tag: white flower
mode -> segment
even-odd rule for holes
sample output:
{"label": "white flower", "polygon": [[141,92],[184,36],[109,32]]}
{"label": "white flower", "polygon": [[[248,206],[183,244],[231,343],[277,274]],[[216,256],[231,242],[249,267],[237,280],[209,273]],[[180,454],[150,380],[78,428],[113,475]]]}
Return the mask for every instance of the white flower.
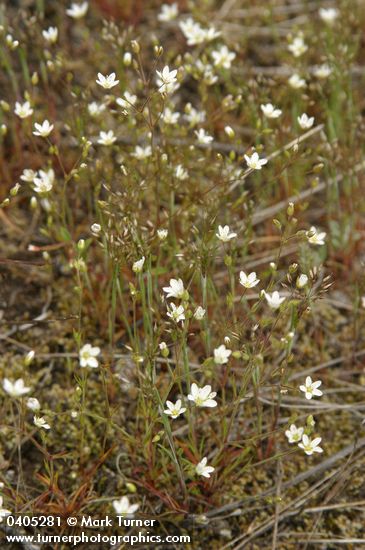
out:
{"label": "white flower", "polygon": [[212,408],[217,406],[217,402],[214,399],[216,392],[211,392],[211,386],[207,385],[200,389],[195,382],[191,386],[191,393],[187,396],[188,400],[192,401],[199,407],[207,407]]}
{"label": "white flower", "polygon": [[322,391],[318,389],[321,385],[323,381],[320,380],[313,382],[310,376],[307,376],[305,381],[305,385],[302,385],[299,387],[300,391],[304,392],[305,394],[306,399],[310,400],[314,396],[319,396],[319,397],[323,395]]}
{"label": "white flower", "polygon": [[187,45],[191,46],[203,43],[206,38],[206,33],[201,26],[197,23],[191,18],[186,19],[186,20],[179,23],[180,28],[184,35],[187,40]]}
{"label": "white flower", "polygon": [[80,349],[79,356],[80,367],[84,368],[85,367],[97,368],[99,365],[98,361],[96,357],[100,354],[100,347],[92,347],[91,344],[86,344]]}
{"label": "white flower", "polygon": [[129,109],[133,106],[134,106],[137,101],[137,96],[126,91],[123,98],[117,98],[116,101],[117,104],[124,109],[128,110]]}
{"label": "white flower", "polygon": [[290,429],[285,431],[285,434],[290,444],[291,443],[297,443],[301,441],[303,435],[304,429],[305,428],[301,427],[297,428],[295,424],[290,424]]}
{"label": "white flower", "polygon": [[165,124],[173,125],[177,123],[180,116],[180,112],[173,112],[170,108],[166,107],[161,117]]}
{"label": "white flower", "polygon": [[56,42],[58,38],[58,29],[55,27],[50,26],[47,30],[43,30],[42,33],[43,36],[46,41],[51,44]]}
{"label": "white flower", "polygon": [[314,122],[314,117],[307,117],[309,116],[305,113],[304,113],[299,117],[297,117],[297,120],[299,124],[302,129],[308,129],[312,127]]}
{"label": "white flower", "polygon": [[193,315],[195,319],[200,321],[201,320],[204,318],[206,311],[205,309],[200,306],[198,306]]}
{"label": "white flower", "polygon": [[263,104],[260,106],[263,113],[267,118],[273,118],[271,119],[278,118],[282,114],[282,110],[276,108],[270,103],[266,103],[268,104]]}
{"label": "white flower", "polygon": [[228,47],[224,45],[217,50],[212,51],[211,53],[212,59],[213,57],[213,62],[216,67],[222,67],[226,69],[230,69],[232,61],[236,58],[236,53],[229,51]]}
{"label": "white flower", "polygon": [[120,515],[128,517],[133,517],[133,516],[138,509],[139,508],[139,504],[131,504],[127,496],[124,496],[120,498],[122,499],[117,500],[113,500],[113,506],[115,511],[117,515]]}
{"label": "white flower", "polygon": [[308,47],[305,43],[302,36],[296,36],[293,41],[288,47],[289,51],[295,56],[293,57],[299,57],[307,51]]}
{"label": "white flower", "polygon": [[296,285],[298,289],[302,289],[303,288],[307,285],[308,281],[308,277],[306,274],[302,274],[297,278],[296,283]]}
{"label": "white flower", "polygon": [[161,6],[161,10],[157,17],[158,20],[163,22],[167,22],[172,20],[176,18],[178,14],[178,7],[177,3],[172,3],[174,4],[164,4]]}
{"label": "white flower", "polygon": [[250,156],[246,155],[244,155],[244,157],[249,168],[253,170],[261,170],[263,165],[267,164],[268,160],[264,158],[260,159],[258,154],[259,153],[255,152]]}
{"label": "white flower", "polygon": [[183,166],[179,164],[179,165],[176,166],[175,171],[175,177],[181,181],[182,181],[186,180],[189,176],[187,170],[184,169]]}
{"label": "white flower", "polygon": [[221,32],[216,30],[214,27],[209,27],[209,28],[204,30],[205,38],[206,41],[213,41],[213,40],[221,35]]}
{"label": "white flower", "polygon": [[130,154],[138,160],[142,160],[147,158],[152,155],[152,149],[150,145],[143,147],[137,145],[133,153]]}
{"label": "white flower", "polygon": [[305,87],[306,85],[306,81],[297,74],[293,74],[289,79],[288,82],[290,86],[294,89],[300,89]]}
{"label": "white flower", "polygon": [[27,408],[28,408],[33,411],[37,411],[40,410],[41,406],[37,398],[28,398],[26,404]]}
{"label": "white flower", "polygon": [[163,291],[167,294],[167,298],[171,297],[181,299],[184,297],[185,291],[183,281],[180,279],[170,279],[170,286],[168,287],[163,287]]}
{"label": "white flower", "polygon": [[14,112],[19,118],[23,119],[27,118],[33,114],[33,109],[32,109],[29,101],[26,101],[22,104],[16,101]]}
{"label": "white flower", "polygon": [[104,76],[99,72],[98,74],[98,78],[96,81],[96,83],[105,89],[110,89],[117,85],[119,82],[119,80],[115,80],[116,76],[114,72],[108,75]]}
{"label": "white flower", "polygon": [[160,240],[162,241],[166,239],[168,235],[168,230],[166,229],[158,229],[157,231],[157,235]]}
{"label": "white flower", "polygon": [[101,230],[101,225],[97,223],[93,223],[90,228],[91,231],[94,236],[98,236]]}
{"label": "white flower", "polygon": [[66,14],[75,19],[79,19],[85,16],[88,10],[88,2],[84,2],[80,4],[74,3],[72,3],[69,9],[66,10]]}
{"label": "white flower", "polygon": [[53,169],[49,169],[48,171],[41,170],[40,169],[36,177],[33,179],[34,189],[37,193],[44,193],[48,192],[52,189],[55,177]]}
{"label": "white flower", "polygon": [[51,428],[49,424],[47,422],[44,417],[40,417],[34,416],[33,419],[34,425],[38,427],[38,428],[42,428],[48,430]]}
{"label": "white flower", "polygon": [[201,128],[197,131],[196,129],[194,132],[196,136],[199,143],[202,144],[208,144],[212,142],[213,141],[213,137],[206,133],[207,132],[203,129]]}
{"label": "white flower", "polygon": [[31,391],[31,388],[24,385],[24,383],[23,379],[17,379],[14,383],[9,380],[10,379],[4,378],[3,383],[3,387],[4,391],[10,395],[12,397],[20,397],[24,395],[25,395]]}
{"label": "white flower", "polygon": [[227,347],[223,344],[218,347],[218,348],[214,349],[214,360],[215,364],[225,364],[228,362],[229,358],[232,353],[232,351],[226,348]]}
{"label": "white flower", "polygon": [[283,302],[285,301],[285,297],[280,297],[279,291],[275,291],[271,294],[267,293],[263,290],[263,294],[270,308],[274,309],[278,309]]}
{"label": "white flower", "polygon": [[230,232],[230,229],[228,225],[223,226],[219,225],[218,228],[218,232],[216,233],[216,237],[223,242],[227,242],[232,239],[238,236],[237,235],[237,234],[233,232]]}
{"label": "white flower", "polygon": [[2,522],[3,518],[12,513],[10,510],[3,508],[3,498],[4,497],[0,496],[0,523]]}
{"label": "white flower", "polygon": [[216,38],[221,34],[218,30],[217,32],[213,26],[207,29],[202,28],[199,23],[195,22],[192,18],[189,18],[179,24],[180,28],[187,39],[187,43],[191,46],[203,43],[205,41],[211,41]]}
{"label": "white flower", "polygon": [[324,245],[325,241],[326,233],[324,232],[317,233],[317,230],[313,225],[310,230],[306,232],[307,239],[310,244],[319,245]]}
{"label": "white flower", "polygon": [[145,262],[145,258],[144,256],[139,260],[134,262],[132,268],[132,270],[136,273],[140,273],[142,270]]}
{"label": "white flower", "polygon": [[43,120],[45,121],[41,124],[37,123],[34,124],[35,129],[33,132],[34,135],[42,137],[48,137],[52,131],[55,125],[51,124],[50,124],[48,120]]}
{"label": "white flower", "polygon": [[183,414],[186,410],[186,408],[182,407],[182,403],[181,399],[178,399],[175,404],[170,401],[166,401],[166,404],[168,408],[164,410],[165,414],[170,416],[174,419],[178,418],[179,415]]}
{"label": "white flower", "polygon": [[260,280],[256,278],[256,272],[252,272],[248,275],[243,271],[241,271],[239,275],[240,281],[239,279],[240,284],[246,288],[252,288],[254,287],[258,284]]}
{"label": "white flower", "polygon": [[331,67],[327,64],[321,64],[323,65],[316,66],[314,67],[313,72],[314,76],[318,77],[316,78],[323,79],[328,78],[332,72],[332,71]]}
{"label": "white flower", "polygon": [[176,74],[177,76],[177,70],[170,70],[166,64],[162,71],[155,71],[159,79],[158,85],[160,94],[165,92],[168,93],[174,90],[174,86],[177,81]]}
{"label": "white flower", "polygon": [[194,127],[204,122],[206,118],[206,114],[205,111],[199,111],[193,107],[192,107],[190,103],[188,103],[185,107],[185,118],[189,123],[191,127]]}
{"label": "white flower", "polygon": [[104,104],[100,103],[98,103],[94,101],[95,102],[91,102],[88,106],[88,111],[91,117],[96,117],[98,116],[105,111],[106,107]]}
{"label": "white flower", "polygon": [[110,130],[106,132],[100,130],[99,136],[98,143],[102,145],[109,146],[113,144],[116,140],[117,138],[112,130]]}
{"label": "white flower", "polygon": [[339,10],[336,8],[320,8],[319,11],[319,15],[322,20],[326,23],[330,25],[334,23],[334,21],[338,18],[339,14]]}
{"label": "white flower", "polygon": [[181,305],[177,307],[174,303],[170,304],[171,311],[167,311],[167,316],[177,323],[181,321],[185,320],[185,311],[183,306]]}
{"label": "white flower", "polygon": [[321,443],[322,438],[319,437],[312,440],[305,434],[304,434],[302,438],[302,442],[297,445],[304,450],[305,454],[310,455],[312,455],[314,451],[315,452],[322,453],[323,449],[319,446],[320,441]]}
{"label": "white flower", "polygon": [[164,342],[160,342],[159,345],[159,349],[162,351],[168,349],[167,346],[166,342],[162,341]]}
{"label": "white flower", "polygon": [[31,183],[33,182],[35,177],[36,177],[36,172],[30,169],[24,169],[22,174],[20,177],[21,180],[24,181]]}
{"label": "white flower", "polygon": [[195,470],[197,474],[207,478],[210,478],[210,474],[215,470],[215,468],[211,466],[207,466],[207,459],[205,456],[196,466]]}

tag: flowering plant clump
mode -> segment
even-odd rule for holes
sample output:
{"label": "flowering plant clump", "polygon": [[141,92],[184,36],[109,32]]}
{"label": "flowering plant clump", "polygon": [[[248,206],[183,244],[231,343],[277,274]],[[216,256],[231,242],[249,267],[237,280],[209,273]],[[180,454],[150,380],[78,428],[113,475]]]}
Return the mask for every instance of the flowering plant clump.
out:
{"label": "flowering plant clump", "polygon": [[[357,474],[363,454],[363,363],[365,335],[363,101],[364,45],[361,39],[365,17],[359,3],[295,3],[194,2],[30,1],[0,6],[0,143],[2,252],[0,256],[1,381],[0,524],[12,513],[40,516],[158,518],[157,533],[195,533],[194,548],[295,547],[362,539],[361,527],[348,502],[357,510],[362,502]],[[37,533],[24,524],[15,533]],[[113,548],[126,541],[109,541]]]}

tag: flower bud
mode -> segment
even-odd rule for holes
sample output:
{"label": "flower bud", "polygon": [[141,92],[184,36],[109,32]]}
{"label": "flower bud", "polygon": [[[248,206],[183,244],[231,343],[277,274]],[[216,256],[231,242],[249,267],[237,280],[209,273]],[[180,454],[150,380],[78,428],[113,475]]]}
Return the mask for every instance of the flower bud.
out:
{"label": "flower bud", "polygon": [[132,61],[132,55],[129,51],[125,52],[123,58],[123,62],[125,66],[130,66]]}
{"label": "flower bud", "polygon": [[137,54],[140,52],[140,46],[138,42],[139,41],[133,40],[131,42],[131,47],[133,52]]}
{"label": "flower bud", "polygon": [[227,136],[232,139],[233,137],[234,139],[235,134],[234,130],[229,126],[225,126],[224,130]]}
{"label": "flower bud", "polygon": [[297,278],[296,283],[296,285],[298,289],[301,289],[307,285],[308,281],[308,277],[306,274],[302,274]]}

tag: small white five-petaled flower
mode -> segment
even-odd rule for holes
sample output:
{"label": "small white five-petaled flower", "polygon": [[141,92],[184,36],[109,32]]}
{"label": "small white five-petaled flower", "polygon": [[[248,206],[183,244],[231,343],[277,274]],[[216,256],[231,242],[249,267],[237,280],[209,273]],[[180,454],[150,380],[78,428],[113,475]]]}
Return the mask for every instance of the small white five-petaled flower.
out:
{"label": "small white five-petaled flower", "polygon": [[97,368],[99,365],[97,357],[100,353],[100,347],[92,347],[91,344],[85,344],[80,350],[79,355],[80,367],[86,367]]}
{"label": "small white five-petaled flower", "polygon": [[33,132],[34,135],[45,138],[49,136],[52,131],[54,127],[55,126],[48,121],[49,120],[44,120],[42,124],[36,123],[34,125],[35,129]]}
{"label": "small white five-petaled flower", "polygon": [[314,117],[307,117],[309,116],[305,113],[304,112],[301,116],[297,117],[297,120],[301,129],[309,129],[313,126],[314,122]]}
{"label": "small white five-petaled flower", "polygon": [[58,29],[55,27],[50,26],[49,28],[42,31],[43,38],[49,43],[51,44],[56,42],[58,38]]}
{"label": "small white five-petaled flower", "polygon": [[54,181],[55,175],[53,169],[50,169],[46,171],[42,170],[39,170],[38,174],[34,177],[33,181],[34,187],[34,191],[38,193],[47,193],[52,189]]}
{"label": "small white five-petaled flower", "polygon": [[163,22],[167,22],[172,20],[176,18],[178,14],[178,7],[177,3],[174,3],[170,5],[168,4],[164,4],[161,6],[161,10],[157,17],[158,20]]}
{"label": "small white five-petaled flower", "polygon": [[177,307],[174,303],[170,303],[170,309],[167,313],[167,316],[177,323],[185,320],[185,311],[183,306],[181,305]]}
{"label": "small white five-petaled flower", "polygon": [[210,144],[213,140],[213,137],[207,133],[204,129],[200,128],[199,130],[195,130],[194,132],[197,138],[197,141],[201,144],[206,145]]}
{"label": "small white five-petaled flower", "polygon": [[228,225],[223,226],[219,225],[218,228],[218,232],[216,233],[216,237],[223,242],[227,242],[236,237],[238,237],[236,233],[230,231],[230,229]]}
{"label": "small white five-petaled flower", "polygon": [[85,1],[80,4],[74,3],[72,3],[70,7],[66,10],[66,14],[75,19],[79,19],[85,16],[88,10],[88,2]]}
{"label": "small white five-petaled flower", "polygon": [[159,80],[158,84],[160,93],[168,93],[172,91],[177,80],[176,76],[178,71],[174,69],[170,71],[169,66],[166,65],[161,71],[156,71]]}
{"label": "small white five-petaled flower", "polygon": [[218,348],[214,349],[214,362],[217,364],[225,364],[228,362],[229,358],[232,353],[232,351],[226,348],[227,347],[223,344],[218,347]]}
{"label": "small white five-petaled flower", "polygon": [[304,429],[303,427],[299,427],[297,428],[295,424],[291,424],[289,430],[284,431],[289,443],[297,443],[301,441],[303,435]]}
{"label": "small white five-petaled flower", "polygon": [[315,452],[322,453],[323,449],[319,446],[320,441],[321,443],[322,438],[319,437],[312,440],[305,434],[304,434],[302,438],[302,442],[297,445],[304,450],[305,454],[310,455],[311,455]]}
{"label": "small white five-petaled flower", "polygon": [[314,396],[319,396],[319,397],[323,395],[322,391],[318,389],[321,386],[322,382],[320,380],[313,382],[310,376],[307,376],[305,381],[305,385],[301,385],[299,389],[301,389],[299,390],[305,393],[305,395],[306,399],[310,400]]}
{"label": "small white five-petaled flower", "polygon": [[256,286],[259,282],[261,280],[257,278],[255,272],[251,272],[248,276],[244,271],[241,271],[239,275],[239,279],[240,284],[246,288],[252,288]]}
{"label": "small white five-petaled flower", "polygon": [[215,470],[215,468],[207,465],[207,459],[205,456],[196,466],[195,470],[198,475],[208,478],[210,478],[210,474]]}
{"label": "small white five-petaled flower", "polygon": [[25,101],[22,105],[20,102],[16,102],[14,112],[19,118],[23,119],[27,118],[33,114],[33,110],[31,106],[29,101]]}
{"label": "small white five-petaled flower", "polygon": [[319,15],[322,20],[327,24],[332,25],[339,15],[339,11],[337,8],[333,8],[329,7],[331,8],[320,8],[319,11]]}
{"label": "small white five-petaled flower", "polygon": [[214,399],[216,392],[211,392],[211,386],[207,385],[200,389],[195,382],[191,386],[191,393],[187,396],[189,400],[194,402],[197,406],[202,407],[207,407],[212,408],[217,406],[217,402]]}
{"label": "small white five-petaled flower", "polygon": [[133,517],[133,516],[138,509],[139,508],[139,504],[131,504],[127,496],[124,496],[120,498],[122,499],[117,500],[113,500],[113,506],[115,511],[117,515],[119,515],[127,517]]}
{"label": "small white five-petaled flower", "polygon": [[119,80],[116,80],[116,75],[114,72],[106,76],[102,75],[99,71],[98,76],[98,80],[97,78],[96,83],[105,89],[110,89],[117,85],[119,82]]}
{"label": "small white five-petaled flower", "polygon": [[170,279],[170,286],[168,287],[163,287],[163,291],[167,294],[167,298],[171,297],[180,299],[184,297],[185,293],[184,285],[182,280],[180,279]]}
{"label": "small white five-petaled flower", "polygon": [[298,36],[294,38],[294,40],[289,44],[288,48],[289,50],[293,55],[295,57],[299,57],[305,53],[308,49],[308,46],[306,45],[302,36]]}
{"label": "small white five-petaled flower", "polygon": [[178,418],[179,415],[183,414],[186,410],[186,408],[182,407],[182,403],[181,399],[178,399],[175,404],[170,401],[166,401],[167,410],[166,408],[164,411],[165,414],[170,416],[174,419]]}
{"label": "small white five-petaled flower", "polygon": [[3,383],[3,387],[4,391],[10,395],[12,397],[21,397],[25,395],[31,391],[31,388],[25,386],[23,379],[17,379],[14,383],[9,380],[10,379],[4,378]]}
{"label": "small white five-petaled flower", "polygon": [[116,140],[117,138],[114,134],[113,130],[110,130],[106,132],[104,131],[100,131],[99,136],[98,143],[105,146],[109,146],[113,144]]}
{"label": "small white five-petaled flower", "polygon": [[282,114],[282,110],[279,109],[274,107],[271,103],[266,103],[268,104],[263,104],[261,105],[261,109],[263,113],[267,118],[271,118],[273,119],[278,118]]}
{"label": "small white five-petaled flower", "polygon": [[279,291],[275,291],[271,294],[267,293],[263,290],[263,294],[270,308],[274,309],[278,309],[283,302],[285,301],[285,297],[280,297]]}
{"label": "small white five-petaled flower", "polygon": [[235,59],[236,55],[235,53],[230,51],[225,44],[217,50],[212,51],[211,55],[212,55],[214,65],[217,67],[221,67],[226,69],[230,69],[232,61]]}
{"label": "small white five-petaled flower", "polygon": [[48,430],[52,428],[50,426],[47,422],[44,417],[37,417],[36,414],[33,418],[33,422],[36,427],[41,428]]}
{"label": "small white five-petaled flower", "polygon": [[260,159],[258,154],[259,153],[255,152],[250,156],[248,155],[244,155],[244,157],[249,168],[253,170],[261,170],[263,166],[267,164],[268,160],[265,158]]}

